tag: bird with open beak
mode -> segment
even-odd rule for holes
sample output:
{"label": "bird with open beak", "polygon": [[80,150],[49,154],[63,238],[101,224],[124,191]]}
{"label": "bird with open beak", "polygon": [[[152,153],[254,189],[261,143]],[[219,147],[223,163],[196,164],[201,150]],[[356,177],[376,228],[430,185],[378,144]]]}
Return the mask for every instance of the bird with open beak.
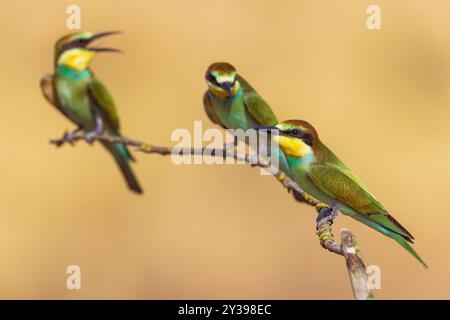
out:
{"label": "bird with open beak", "polygon": [[[69,119],[79,127],[68,135],[70,136],[81,130],[85,131],[88,138],[93,139],[104,132],[114,136],[121,136],[119,119],[115,104],[110,93],[106,88],[94,75],[90,68],[90,63],[96,54],[102,52],[122,52],[118,49],[92,45],[93,42],[108,36],[120,34],[116,31],[94,34],[86,32],[71,33],[60,38],[55,44],[54,73],[45,75],[41,80],[41,88],[45,98]],[[134,160],[126,146],[122,144],[102,142],[103,146],[109,151],[118,165],[130,189],[138,194],[143,192],[132,169],[130,162]]]}

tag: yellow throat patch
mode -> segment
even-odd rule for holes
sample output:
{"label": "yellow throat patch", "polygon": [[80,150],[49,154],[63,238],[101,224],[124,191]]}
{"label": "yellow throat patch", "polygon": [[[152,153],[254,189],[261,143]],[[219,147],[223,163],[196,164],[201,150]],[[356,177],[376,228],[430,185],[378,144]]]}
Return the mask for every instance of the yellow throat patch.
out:
{"label": "yellow throat patch", "polygon": [[[220,87],[209,82],[208,81],[208,85],[211,92],[216,96],[221,99],[225,99],[228,98],[228,94],[225,90]],[[233,97],[236,95],[240,87],[239,81],[236,80],[231,90]]]}
{"label": "yellow throat patch", "polygon": [[301,140],[299,139],[289,137],[281,136],[277,135],[279,136],[274,136],[274,140],[277,141],[281,149],[286,156],[290,156],[300,158],[313,153],[312,148]]}
{"label": "yellow throat patch", "polygon": [[66,51],[62,53],[58,60],[58,64],[63,65],[75,70],[80,71],[87,69],[89,65],[95,54],[95,52],[87,50],[79,49],[80,48],[75,48]]}

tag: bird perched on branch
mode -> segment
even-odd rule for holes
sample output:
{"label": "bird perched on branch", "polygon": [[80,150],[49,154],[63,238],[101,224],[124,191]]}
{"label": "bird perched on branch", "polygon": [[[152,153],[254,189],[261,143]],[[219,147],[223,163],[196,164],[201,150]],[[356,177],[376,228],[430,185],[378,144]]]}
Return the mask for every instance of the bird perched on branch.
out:
{"label": "bird perched on branch", "polygon": [[[69,119],[77,125],[78,129],[66,135],[70,137],[83,129],[90,140],[105,132],[114,136],[121,136],[118,114],[114,101],[106,88],[94,75],[90,68],[90,63],[96,54],[102,52],[121,52],[113,48],[89,46],[94,41],[120,32],[106,32],[95,34],[84,32],[79,32],[64,36],[56,42],[55,47],[54,74],[47,74],[41,80],[41,89],[46,99]],[[111,153],[118,165],[130,189],[138,194],[143,192],[132,169],[130,162],[134,160],[126,146],[119,143],[102,142],[103,146]]]}
{"label": "bird perched on branch", "polygon": [[[206,72],[205,77],[208,87],[203,99],[205,110],[210,120],[226,129],[240,129],[247,130],[259,125],[276,125],[278,121],[270,106],[266,102],[246,80],[242,76],[237,73],[235,68],[231,64],[224,62],[219,62],[211,64]],[[280,151],[279,168],[286,176],[291,176],[290,169],[283,154]],[[293,189],[293,194],[296,200],[300,202],[308,202],[302,194]],[[318,210],[326,208],[322,203],[315,206]]]}
{"label": "bird perched on branch", "polygon": [[272,135],[273,139],[279,143],[280,148],[286,157],[294,179],[303,190],[318,200],[328,204],[332,209],[332,214],[326,215],[318,223],[335,218],[338,210],[393,239],[414,256],[426,269],[427,266],[423,259],[417,254],[410,244],[414,238],[383,206],[369,191],[357,176],[330,150],[322,143],[314,127],[306,121],[298,120],[289,120],[273,126],[257,127],[258,130],[275,130],[279,134]]}

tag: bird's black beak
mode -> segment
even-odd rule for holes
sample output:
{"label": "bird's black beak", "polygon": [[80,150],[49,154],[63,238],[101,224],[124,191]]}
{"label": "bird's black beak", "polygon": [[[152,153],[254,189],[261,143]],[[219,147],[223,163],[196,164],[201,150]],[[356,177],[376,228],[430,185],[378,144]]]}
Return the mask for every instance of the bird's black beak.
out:
{"label": "bird's black beak", "polygon": [[123,33],[119,31],[107,31],[109,32],[104,32],[98,33],[92,36],[84,45],[88,50],[98,52],[123,52],[119,49],[112,48],[106,47],[87,47],[89,44],[96,40],[109,36],[121,34]]}
{"label": "bird's black beak", "polygon": [[233,84],[230,82],[226,82],[222,84],[223,89],[227,92],[229,98],[232,98],[233,96],[232,90]]}

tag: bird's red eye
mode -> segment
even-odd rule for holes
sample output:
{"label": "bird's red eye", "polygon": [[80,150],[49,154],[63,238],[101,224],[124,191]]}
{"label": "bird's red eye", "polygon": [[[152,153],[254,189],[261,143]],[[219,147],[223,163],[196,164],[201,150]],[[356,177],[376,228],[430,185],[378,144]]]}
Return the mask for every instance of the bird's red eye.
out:
{"label": "bird's red eye", "polygon": [[300,132],[296,129],[295,129],[290,132],[294,135],[298,135],[299,133]]}

